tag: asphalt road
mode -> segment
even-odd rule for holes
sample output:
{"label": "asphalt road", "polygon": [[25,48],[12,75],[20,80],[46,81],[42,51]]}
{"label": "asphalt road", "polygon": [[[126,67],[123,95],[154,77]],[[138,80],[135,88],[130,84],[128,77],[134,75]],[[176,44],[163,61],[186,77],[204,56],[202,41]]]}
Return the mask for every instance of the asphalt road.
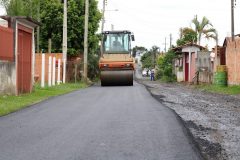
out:
{"label": "asphalt road", "polygon": [[200,160],[199,155],[194,148],[194,146],[186,135],[182,126],[175,114],[170,110],[162,105],[149,94],[145,87],[135,82],[134,86],[122,87],[100,87],[98,85],[62,96],[53,98],[15,113],[0,118],[0,160]]}

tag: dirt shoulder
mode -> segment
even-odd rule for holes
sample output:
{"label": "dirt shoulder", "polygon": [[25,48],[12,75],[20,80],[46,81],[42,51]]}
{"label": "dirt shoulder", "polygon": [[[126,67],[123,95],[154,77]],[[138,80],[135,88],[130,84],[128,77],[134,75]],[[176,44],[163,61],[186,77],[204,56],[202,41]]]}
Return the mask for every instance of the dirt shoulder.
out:
{"label": "dirt shoulder", "polygon": [[163,104],[168,107],[174,110],[182,119],[189,130],[194,139],[202,153],[205,158],[211,160],[240,160],[240,97],[238,96],[225,95],[210,93],[199,90],[180,84],[170,84],[162,83],[155,81],[154,82],[147,80],[137,80],[141,83],[144,84],[155,98]]}

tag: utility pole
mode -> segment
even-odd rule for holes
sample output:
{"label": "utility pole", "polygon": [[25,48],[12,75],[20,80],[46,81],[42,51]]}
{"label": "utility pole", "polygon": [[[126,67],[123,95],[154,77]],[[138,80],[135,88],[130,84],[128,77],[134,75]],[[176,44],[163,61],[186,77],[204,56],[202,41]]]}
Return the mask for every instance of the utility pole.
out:
{"label": "utility pole", "polygon": [[64,0],[64,7],[63,22],[63,50],[62,48],[63,52],[63,56],[62,58],[63,64],[63,83],[65,83],[66,77],[66,70],[67,54],[67,0]]}
{"label": "utility pole", "polygon": [[159,48],[158,47],[154,49],[153,52],[153,66],[155,69],[156,63],[156,57],[157,51]]}
{"label": "utility pole", "polygon": [[232,40],[233,42],[235,37],[233,36],[235,36],[234,33],[234,9],[236,1],[237,0],[231,0],[231,32]]}
{"label": "utility pole", "polygon": [[164,48],[165,54],[167,51],[167,47],[166,49],[167,45],[166,38],[165,36],[165,42],[161,44],[165,46]]}
{"label": "utility pole", "polygon": [[[104,30],[105,16],[105,7],[107,3],[107,0],[103,0],[103,4],[102,15],[102,21],[101,32],[102,34]],[[102,35],[101,44],[101,56],[103,56],[103,37]]]}
{"label": "utility pole", "polygon": [[87,65],[88,57],[87,59],[88,53],[88,26],[89,10],[89,0],[85,0],[85,20],[84,35],[84,80],[87,81],[87,69],[88,71],[87,67],[88,63]]}
{"label": "utility pole", "polygon": [[166,40],[166,36],[165,39],[165,54],[166,52],[166,44],[167,46]]}
{"label": "utility pole", "polygon": [[114,26],[115,25],[111,24],[111,30],[114,31]]}
{"label": "utility pole", "polygon": [[170,50],[172,47],[172,34],[170,34]]}
{"label": "utility pole", "polygon": [[[39,43],[40,39],[39,35],[40,37],[40,26],[38,26],[37,29],[37,53],[40,53],[39,45],[41,45]],[[39,0],[38,2],[37,15],[38,13],[37,17],[38,15],[37,19],[39,23],[40,21],[40,2],[42,1]]]}

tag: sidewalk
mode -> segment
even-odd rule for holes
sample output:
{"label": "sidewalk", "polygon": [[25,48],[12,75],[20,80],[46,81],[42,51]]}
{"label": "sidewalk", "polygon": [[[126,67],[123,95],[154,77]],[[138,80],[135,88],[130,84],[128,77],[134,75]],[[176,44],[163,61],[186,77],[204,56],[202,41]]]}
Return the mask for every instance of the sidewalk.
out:
{"label": "sidewalk", "polygon": [[194,89],[188,86],[180,84],[172,84],[162,83],[155,81],[151,81],[144,79],[138,79],[138,83],[139,82],[146,86],[152,95],[159,101],[166,106],[174,110],[182,119],[189,130],[195,141],[199,147],[206,159],[213,160],[240,160],[240,96],[234,96],[224,95],[209,93]]}

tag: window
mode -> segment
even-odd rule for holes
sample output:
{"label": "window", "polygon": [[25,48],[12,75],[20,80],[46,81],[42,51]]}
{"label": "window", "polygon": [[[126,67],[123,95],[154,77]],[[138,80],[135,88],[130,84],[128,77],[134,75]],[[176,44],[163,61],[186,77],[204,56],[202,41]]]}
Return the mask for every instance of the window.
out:
{"label": "window", "polygon": [[110,52],[111,53],[120,53],[125,52],[129,53],[130,49],[130,42],[129,44],[130,39],[130,35],[125,33],[110,33],[112,34],[108,34],[104,35],[104,51],[108,53]]}

